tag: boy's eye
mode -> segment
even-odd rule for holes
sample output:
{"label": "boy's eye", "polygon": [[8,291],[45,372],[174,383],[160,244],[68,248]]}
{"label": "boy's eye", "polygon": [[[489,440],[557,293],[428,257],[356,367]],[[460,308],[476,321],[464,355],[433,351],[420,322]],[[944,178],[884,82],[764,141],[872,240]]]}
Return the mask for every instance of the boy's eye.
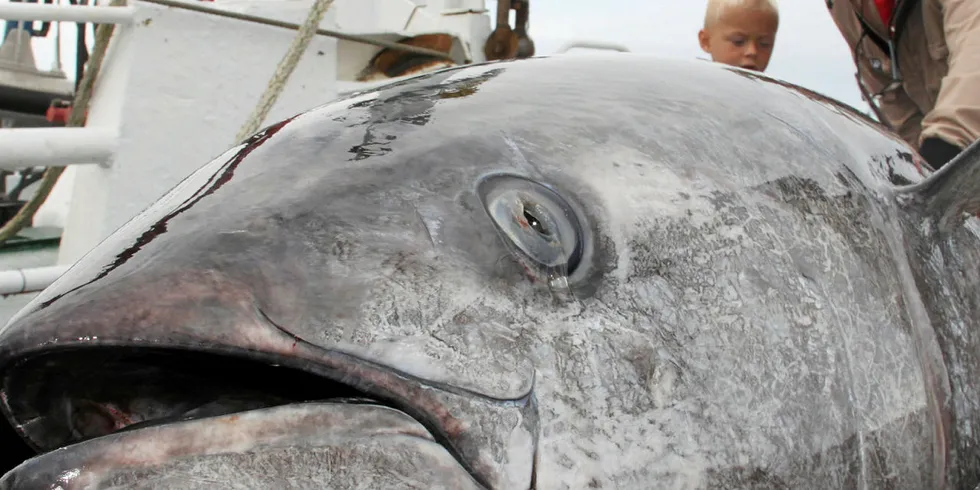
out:
{"label": "boy's eye", "polygon": [[746,40],[741,38],[733,38],[735,39],[730,39],[730,42],[736,46],[739,47],[743,46],[745,44]]}

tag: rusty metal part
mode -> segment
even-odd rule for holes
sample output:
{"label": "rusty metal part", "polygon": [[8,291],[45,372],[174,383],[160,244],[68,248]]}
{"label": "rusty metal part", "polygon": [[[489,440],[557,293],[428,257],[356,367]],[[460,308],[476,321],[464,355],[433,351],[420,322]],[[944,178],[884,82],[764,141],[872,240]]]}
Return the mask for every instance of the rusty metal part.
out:
{"label": "rusty metal part", "polygon": [[[529,0],[499,0],[498,4],[496,26],[484,46],[484,53],[488,61],[521,58],[533,55],[535,47],[526,32],[529,8]],[[517,29],[512,28],[509,23],[510,9],[516,10]]]}
{"label": "rusty metal part", "polygon": [[519,46],[519,39],[516,33],[508,26],[498,27],[492,32],[487,41],[484,48],[484,53],[488,61],[511,59],[516,57]]}
{"label": "rusty metal part", "polygon": [[529,8],[529,0],[519,1],[513,3],[516,13],[515,32],[518,39],[518,46],[516,56],[518,58],[528,58],[534,55],[535,49],[534,43],[528,34]]}
{"label": "rusty metal part", "polygon": [[[451,66],[455,64],[443,57],[439,57],[413,53],[395,49],[384,49],[375,55],[357,78],[360,81],[365,81],[398,77]],[[449,54],[452,50],[454,39],[450,34],[425,34],[400,40],[398,44]]]}
{"label": "rusty metal part", "polygon": [[501,0],[497,2],[497,7],[496,28],[509,27],[509,13],[512,7],[512,0]]}

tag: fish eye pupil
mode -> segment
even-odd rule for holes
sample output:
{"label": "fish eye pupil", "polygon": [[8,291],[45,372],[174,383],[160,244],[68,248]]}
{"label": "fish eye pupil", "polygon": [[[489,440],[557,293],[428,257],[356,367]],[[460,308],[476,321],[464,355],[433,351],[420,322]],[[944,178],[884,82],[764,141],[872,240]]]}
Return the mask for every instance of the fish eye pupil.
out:
{"label": "fish eye pupil", "polygon": [[531,212],[525,207],[523,207],[523,217],[531,227],[533,229],[538,233],[542,235],[548,236],[549,232],[542,222]]}

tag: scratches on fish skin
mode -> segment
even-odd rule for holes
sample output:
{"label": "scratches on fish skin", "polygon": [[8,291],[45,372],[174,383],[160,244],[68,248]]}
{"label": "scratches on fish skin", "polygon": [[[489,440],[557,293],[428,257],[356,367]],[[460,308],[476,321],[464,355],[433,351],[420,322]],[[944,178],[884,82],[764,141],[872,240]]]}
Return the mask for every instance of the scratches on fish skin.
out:
{"label": "scratches on fish skin", "polygon": [[285,447],[269,446],[253,448],[249,451],[232,451],[202,456],[179,458],[157,465],[150,465],[101,475],[101,486],[115,488],[185,488],[189,490],[201,490],[215,488],[340,488],[352,490],[381,488],[426,489],[457,489],[476,490],[482,488],[455,463],[444,449],[399,436],[384,439],[368,436],[337,440],[323,440]]}
{"label": "scratches on fish skin", "polygon": [[436,243],[429,227],[418,208],[418,206],[413,204],[413,208],[415,212],[415,215],[418,219],[430,242],[435,249],[436,247]]}
{"label": "scratches on fish skin", "polygon": [[576,320],[584,318],[587,310],[585,303],[578,299],[573,297],[574,301],[571,303],[578,307],[578,310],[567,315],[563,318],[563,322],[564,321]]}
{"label": "scratches on fish skin", "polygon": [[457,348],[441,337],[439,336],[437,331],[430,331],[429,336],[442,344],[449,349],[458,354],[460,352]]}
{"label": "scratches on fish skin", "polygon": [[494,403],[521,403],[533,394],[533,387],[530,387],[518,396],[508,398],[489,396],[483,393],[467,388],[463,388],[444,382],[436,381],[385,365],[367,358],[335,350],[328,350],[307,341],[272,321],[261,309],[256,308],[257,313],[272,326],[296,341],[297,346],[301,344],[310,348],[326,357],[335,357],[335,361],[356,364],[364,369],[374,370],[391,374],[407,382],[425,385],[453,395],[462,396]]}
{"label": "scratches on fish skin", "polygon": [[786,130],[798,137],[802,140],[812,144],[814,147],[818,147],[814,141],[813,137],[800,130],[797,126],[792,124],[782,117],[777,115],[771,111],[764,111],[765,115],[783,124]]}
{"label": "scratches on fish skin", "polygon": [[532,174],[537,174],[538,170],[536,166],[531,163],[525,156],[515,141],[507,134],[505,132],[501,135],[503,140],[511,150],[514,157],[512,161],[524,170]]}

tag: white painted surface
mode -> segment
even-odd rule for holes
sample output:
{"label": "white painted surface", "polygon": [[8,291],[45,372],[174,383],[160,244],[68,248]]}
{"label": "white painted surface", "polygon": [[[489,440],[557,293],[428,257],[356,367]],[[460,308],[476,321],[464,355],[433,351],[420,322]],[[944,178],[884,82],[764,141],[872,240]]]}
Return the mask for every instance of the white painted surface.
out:
{"label": "white painted surface", "polygon": [[425,30],[434,29],[438,27],[429,9],[410,0],[336,0],[334,6],[338,27],[345,32],[358,33],[399,32],[409,30],[408,21],[415,11],[415,30]]}
{"label": "white painted surface", "polygon": [[[31,224],[35,227],[50,227],[65,228],[70,204],[72,186],[75,181],[78,166],[67,166],[44,203],[36,211]],[[21,199],[29,199],[28,192],[25,192]],[[27,189],[35,189],[38,184],[34,184]]]}
{"label": "white painted surface", "polygon": [[[66,203],[66,207],[59,211],[64,220],[62,225],[64,229],[59,252],[59,264],[70,264],[98,243],[107,232],[105,228],[108,213],[117,206],[117,199],[130,200],[138,197],[138,190],[152,182],[152,175],[142,175],[127,186],[115,188],[114,179],[123,169],[114,169],[107,166],[86,166],[73,168],[74,173],[62,176],[52,193],[62,194],[44,205],[53,206],[58,202]],[[119,137],[112,163],[118,162],[119,153],[122,149],[123,137],[128,135],[123,112],[129,95],[129,84],[136,48],[134,40],[136,26],[119,26],[115,31],[100,73],[97,78],[85,127],[111,129],[118,132]],[[41,225],[35,218],[34,226]],[[165,110],[162,106],[157,111]]]}
{"label": "white painted surface", "polygon": [[[482,0],[336,0],[335,7],[338,28],[345,32],[362,35],[391,42],[397,42],[402,38],[431,33],[447,33],[455,36],[458,45],[453,47],[453,57],[462,61],[479,62],[485,61],[483,46],[491,31],[490,18]],[[369,60],[380,51],[379,47],[343,40],[338,43],[338,81],[353,82]]]}

